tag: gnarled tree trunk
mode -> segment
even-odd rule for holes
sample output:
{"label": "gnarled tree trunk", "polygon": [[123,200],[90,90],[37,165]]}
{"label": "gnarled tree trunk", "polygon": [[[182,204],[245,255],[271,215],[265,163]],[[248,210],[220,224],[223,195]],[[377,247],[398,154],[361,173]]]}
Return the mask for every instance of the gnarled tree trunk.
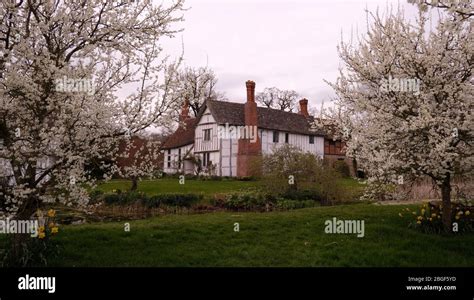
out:
{"label": "gnarled tree trunk", "polygon": [[137,190],[138,188],[138,177],[134,176],[130,179],[132,179],[132,185],[130,190],[132,191],[132,192]]}
{"label": "gnarled tree trunk", "polygon": [[445,232],[452,232],[452,214],[451,209],[452,211],[451,200],[451,192],[450,175],[449,173],[445,179],[444,179],[442,184],[440,186],[442,197],[442,220]]}
{"label": "gnarled tree trunk", "polygon": [[[7,264],[13,267],[19,267],[23,266],[22,259],[25,254],[25,246],[28,241],[31,237],[31,233],[15,233],[12,238],[11,251],[9,255]],[[29,220],[36,210],[37,210],[39,205],[39,201],[37,197],[33,196],[26,200],[19,210],[15,217],[15,220]]]}

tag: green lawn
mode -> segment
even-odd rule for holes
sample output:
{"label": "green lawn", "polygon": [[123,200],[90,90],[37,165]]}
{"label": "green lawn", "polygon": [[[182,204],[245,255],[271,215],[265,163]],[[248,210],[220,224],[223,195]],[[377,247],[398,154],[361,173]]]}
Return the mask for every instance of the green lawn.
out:
{"label": "green lawn", "polygon": [[[211,195],[217,193],[231,192],[258,186],[258,181],[241,181],[233,180],[211,181],[185,179],[185,184],[180,184],[179,179],[177,178],[163,178],[165,179],[153,180],[143,180],[138,183],[138,190],[146,193],[150,195],[153,195],[161,193],[202,193],[205,195]],[[104,192],[110,192],[113,190],[119,189],[123,191],[131,189],[131,181],[127,180],[112,180],[99,186],[98,189]]]}
{"label": "green lawn", "polygon": [[[397,215],[405,206],[380,206],[368,204],[354,204],[329,207],[321,207],[283,212],[259,213],[244,213],[228,212],[191,215],[172,215],[131,222],[131,232],[124,232],[124,223],[99,223],[75,226],[63,226],[58,237],[64,248],[59,258],[51,263],[55,266],[317,266],[457,266],[474,267],[474,235],[445,236],[425,234],[407,228],[407,219],[401,218]],[[365,220],[365,238],[358,238],[354,235],[324,234],[324,221],[333,217],[340,219],[358,219]],[[240,232],[234,232],[234,222],[240,223]]]}

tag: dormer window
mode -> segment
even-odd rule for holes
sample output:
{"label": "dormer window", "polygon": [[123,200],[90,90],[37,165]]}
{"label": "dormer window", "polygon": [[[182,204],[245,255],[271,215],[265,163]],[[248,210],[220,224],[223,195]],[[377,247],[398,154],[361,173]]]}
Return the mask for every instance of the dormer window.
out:
{"label": "dormer window", "polygon": [[309,144],[314,144],[314,135],[310,135],[309,138]]}

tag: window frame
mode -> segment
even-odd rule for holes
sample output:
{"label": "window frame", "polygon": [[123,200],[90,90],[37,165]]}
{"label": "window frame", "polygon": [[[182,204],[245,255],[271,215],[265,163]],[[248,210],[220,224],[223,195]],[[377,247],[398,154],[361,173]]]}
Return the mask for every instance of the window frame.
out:
{"label": "window frame", "polygon": [[211,139],[211,130],[213,129],[209,128],[206,128],[208,129],[203,129],[203,140],[206,141],[210,141]]}
{"label": "window frame", "polygon": [[275,130],[273,132],[273,143],[279,143],[279,131]]}
{"label": "window frame", "polygon": [[202,157],[202,167],[205,168],[209,167],[209,166],[211,162],[210,157],[210,152],[203,152]]}

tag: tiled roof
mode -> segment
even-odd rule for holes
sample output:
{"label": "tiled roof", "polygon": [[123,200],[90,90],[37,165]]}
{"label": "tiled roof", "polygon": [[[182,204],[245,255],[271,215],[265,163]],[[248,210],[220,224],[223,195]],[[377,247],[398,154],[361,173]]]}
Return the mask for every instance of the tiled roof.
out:
{"label": "tiled roof", "polygon": [[[314,131],[310,130],[313,118],[311,117],[307,119],[302,115],[297,113],[287,112],[275,109],[261,107],[257,107],[258,123],[258,127],[271,130],[275,130],[294,133],[313,135],[324,135],[324,132],[318,130]],[[219,101],[214,101],[208,100],[206,104],[218,124],[241,125],[245,125],[244,104],[240,103]],[[204,109],[202,109],[200,115],[201,115]]]}
{"label": "tiled roof", "polygon": [[[203,105],[197,118],[186,119],[184,128],[180,127],[164,142],[163,149],[175,148],[191,144],[194,142],[195,129],[200,118],[208,106],[214,118],[218,124],[226,124],[238,126],[245,125],[244,104],[232,102],[207,100],[205,105]],[[300,114],[282,111],[280,110],[261,107],[257,107],[258,121],[258,127],[271,130],[276,130],[285,132],[312,135],[326,135],[322,130],[311,130],[311,124],[314,119],[313,117],[307,118]]]}
{"label": "tiled roof", "polygon": [[174,133],[167,138],[162,148],[165,149],[181,147],[187,145],[194,143],[194,138],[195,130],[197,123],[197,118],[192,118],[184,120],[184,126],[180,126]]}

